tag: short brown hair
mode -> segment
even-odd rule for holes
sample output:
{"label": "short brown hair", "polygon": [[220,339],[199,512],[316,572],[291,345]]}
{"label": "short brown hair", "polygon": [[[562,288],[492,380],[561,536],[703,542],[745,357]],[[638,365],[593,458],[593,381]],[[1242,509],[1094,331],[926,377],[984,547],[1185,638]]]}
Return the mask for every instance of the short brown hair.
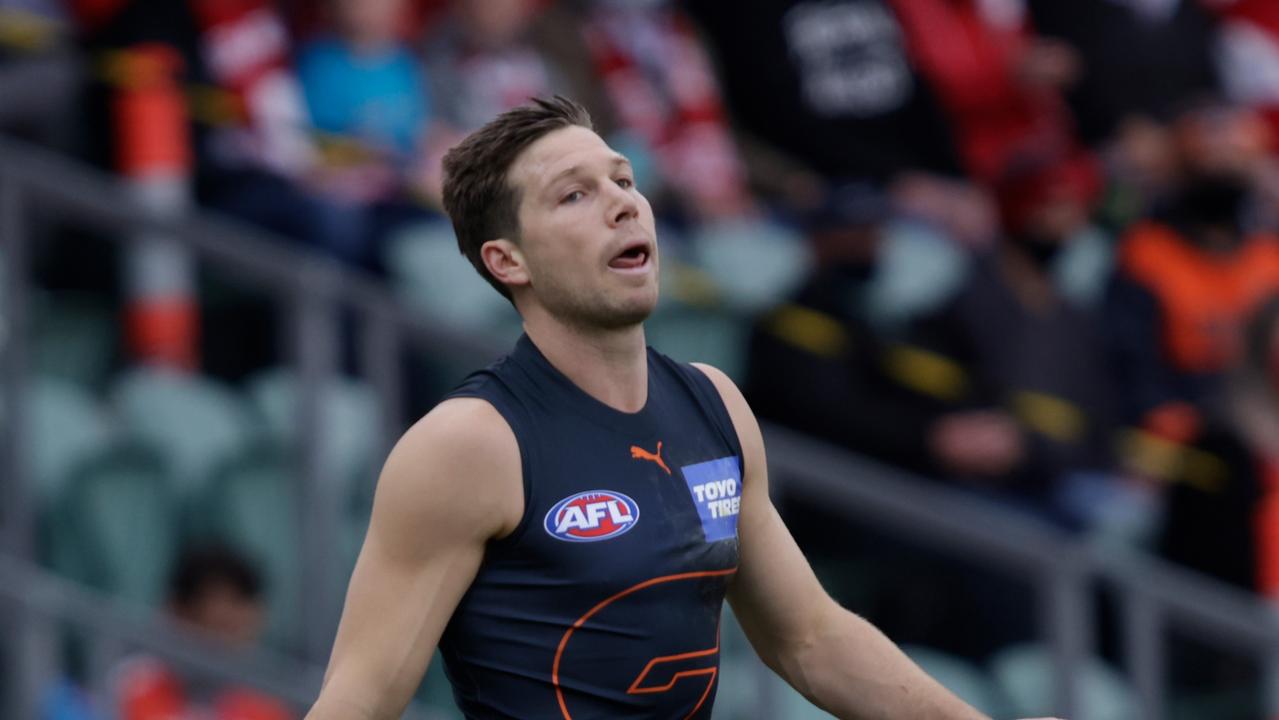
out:
{"label": "short brown hair", "polygon": [[519,238],[518,211],[520,191],[509,182],[509,171],[516,158],[529,146],[552,131],[572,126],[594,129],[586,108],[571,100],[557,95],[549,100],[534,98],[531,103],[504,112],[449,150],[443,159],[443,200],[445,209],[451,219],[461,251],[485,280],[508,299],[513,299],[509,289],[490,274],[481,257],[481,248],[484,243],[500,237]]}

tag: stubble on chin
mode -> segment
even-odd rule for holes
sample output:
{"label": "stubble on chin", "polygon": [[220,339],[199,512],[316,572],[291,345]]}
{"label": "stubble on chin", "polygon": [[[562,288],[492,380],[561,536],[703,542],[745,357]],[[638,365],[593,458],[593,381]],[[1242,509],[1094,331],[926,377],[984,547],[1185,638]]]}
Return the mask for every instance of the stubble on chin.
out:
{"label": "stubble on chin", "polygon": [[657,303],[656,293],[650,298],[621,293],[608,294],[604,291],[591,292],[568,286],[559,286],[547,293],[545,287],[540,300],[549,314],[564,323],[586,331],[614,331],[626,329],[643,323],[653,312]]}

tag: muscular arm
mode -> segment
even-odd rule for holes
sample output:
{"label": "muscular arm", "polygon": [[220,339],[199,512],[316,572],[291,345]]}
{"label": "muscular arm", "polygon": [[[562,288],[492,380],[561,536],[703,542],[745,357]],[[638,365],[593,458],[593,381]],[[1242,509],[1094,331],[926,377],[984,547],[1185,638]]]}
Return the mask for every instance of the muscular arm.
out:
{"label": "muscular arm", "polygon": [[369,529],[351,580],[342,617],[320,695],[306,720],[377,720],[400,717],[419,684],[445,625],[479,568],[487,541],[511,532],[523,511],[519,449],[511,429],[491,405],[476,399],[454,399],[441,404],[406,433],[389,456],[379,480]]}
{"label": "muscular arm", "polygon": [[761,659],[814,704],[845,720],[981,720],[984,716],[948,692],[910,661],[893,643],[868,622],[841,607],[823,590],[768,497],[765,453],[758,424],[742,396],[731,380],[714,368],[699,366],[719,389],[737,429],[744,455],[745,473],[741,513],[739,519],[740,567],[728,594],[736,616]]}

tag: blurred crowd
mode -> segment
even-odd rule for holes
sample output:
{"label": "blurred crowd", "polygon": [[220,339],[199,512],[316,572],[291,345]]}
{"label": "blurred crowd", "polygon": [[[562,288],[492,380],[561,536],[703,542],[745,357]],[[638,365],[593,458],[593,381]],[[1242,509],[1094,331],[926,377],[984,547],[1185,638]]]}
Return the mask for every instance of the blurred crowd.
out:
{"label": "blurred crowd", "polygon": [[560,93],[586,104],[602,137],[631,158],[673,258],[723,228],[781,228],[812,258],[807,276],[772,306],[753,313],[741,379],[758,415],[1084,533],[1132,539],[1195,569],[1279,600],[1279,3],[1267,0],[423,0],[0,0],[0,129],[82,156],[138,182],[177,178],[200,204],[257,225],[374,274],[385,274],[386,243],[408,228],[440,223],[440,157],[466,132],[531,97]]}

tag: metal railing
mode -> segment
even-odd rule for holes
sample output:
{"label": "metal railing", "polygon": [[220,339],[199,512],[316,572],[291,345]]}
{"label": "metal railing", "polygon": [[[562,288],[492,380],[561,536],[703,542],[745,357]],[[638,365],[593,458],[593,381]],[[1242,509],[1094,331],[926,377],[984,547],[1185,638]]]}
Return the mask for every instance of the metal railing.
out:
{"label": "metal railing", "polygon": [[[0,607],[6,608],[6,615],[23,617],[23,622],[14,625],[8,637],[19,650],[19,663],[10,676],[19,688],[48,688],[61,671],[59,659],[50,651],[59,647],[63,633],[87,637],[88,676],[93,679],[90,690],[105,697],[111,693],[104,685],[119,659],[137,651],[163,657],[184,671],[217,681],[245,683],[251,677],[253,686],[301,710],[313,701],[320,685],[323,669],[280,654],[257,649],[237,651],[168,621],[148,609],[116,601],[15,560],[0,556]],[[29,690],[19,693],[23,703],[8,709],[7,718],[37,718],[39,695]]]}
{"label": "metal railing", "polygon": [[[442,354],[488,360],[502,350],[484,339],[407,313],[380,286],[329,261],[289,249],[266,233],[202,215],[168,219],[142,210],[113,177],[0,138],[0,239],[4,248],[2,304],[5,322],[3,366],[5,480],[0,501],[5,558],[0,564],[0,596],[13,607],[4,636],[21,665],[35,666],[42,653],[39,629],[55,617],[112,641],[140,644],[244,682],[262,685],[298,702],[315,689],[314,669],[327,655],[340,598],[329,572],[343,498],[322,464],[317,389],[337,366],[339,308],[349,308],[359,319],[362,370],[376,389],[383,409],[382,429],[387,449],[402,426],[405,379],[399,359],[405,347],[443,348]],[[24,395],[31,373],[28,354],[30,217],[32,208],[54,208],[60,217],[113,231],[103,237],[121,244],[144,233],[184,245],[200,263],[228,270],[243,281],[275,293],[289,307],[291,358],[304,389],[297,409],[300,443],[297,493],[301,513],[302,623],[301,662],[223,657],[152,620],[149,624],[126,611],[88,600],[81,590],[31,570],[33,515],[26,484]],[[776,427],[764,428],[775,486],[908,540],[1028,579],[1033,583],[1056,670],[1055,712],[1081,719],[1079,668],[1092,651],[1093,623],[1089,595],[1096,582],[1114,586],[1121,599],[1127,670],[1140,702],[1142,719],[1164,717],[1164,637],[1171,626],[1260,660],[1271,679],[1279,677],[1279,624],[1273,611],[1256,598],[1140,555],[1103,552],[1074,541],[1053,528],[953,491],[949,491]],[[39,678],[32,673],[14,707],[31,709]],[[1279,693],[1270,690],[1267,711],[1279,714]],[[256,671],[271,664],[285,670],[278,676]],[[769,691],[760,684],[762,706]]]}
{"label": "metal railing", "polygon": [[[1175,628],[1211,646],[1243,652],[1257,659],[1272,684],[1279,676],[1279,612],[1255,596],[1136,552],[1088,545],[1043,522],[1014,513],[960,491],[939,486],[778,427],[765,426],[774,492],[792,493],[866,524],[962,559],[980,559],[988,566],[1029,579],[1037,590],[1043,630],[1053,650],[1056,683],[1055,712],[1066,717],[1082,718],[1079,670],[1093,651],[1094,624],[1089,611],[1092,589],[1100,582],[1115,588],[1121,600],[1125,668],[1136,695],[1143,720],[1165,718],[1165,631]],[[1279,714],[1279,699],[1269,686],[1266,699],[1268,716]]]}
{"label": "metal railing", "polygon": [[[288,248],[277,238],[244,225],[204,216],[174,218],[153,213],[140,206],[117,179],[69,160],[0,137],[0,241],[5,259],[0,265],[4,330],[2,382],[4,429],[2,441],[4,481],[0,486],[0,538],[3,554],[33,573],[35,516],[28,480],[27,393],[30,377],[30,280],[28,262],[32,248],[30,221],[35,211],[56,211],[57,220],[110,231],[99,236],[124,246],[141,237],[166,238],[187,248],[201,264],[217,268],[248,284],[275,293],[288,309],[291,359],[302,388],[321,388],[336,366],[339,308],[350,308],[361,318],[363,365],[380,398],[382,437],[390,438],[399,428],[403,395],[399,353],[406,343],[440,344],[455,352],[485,356],[493,351],[480,340],[407,314],[380,286],[323,258]],[[301,593],[307,600],[298,606],[303,631],[298,650],[305,663],[320,664],[327,658],[342,597],[332,590],[343,583],[332,575],[338,566],[333,528],[340,527],[344,495],[323,464],[317,392],[300,392],[296,412],[299,442],[295,491],[300,503]],[[0,617],[0,638],[34,637],[22,629],[41,622],[28,604],[18,604],[14,613]],[[9,717],[24,718],[37,704],[38,684],[20,684]],[[245,684],[257,685],[258,676],[248,671],[238,676]],[[84,605],[65,604],[54,606],[69,609]]]}

